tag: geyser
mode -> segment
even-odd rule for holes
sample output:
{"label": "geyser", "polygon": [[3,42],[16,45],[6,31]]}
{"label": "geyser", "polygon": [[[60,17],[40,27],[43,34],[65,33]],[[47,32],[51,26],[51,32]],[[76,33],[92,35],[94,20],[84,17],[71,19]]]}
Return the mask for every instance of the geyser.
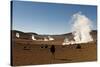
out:
{"label": "geyser", "polygon": [[32,40],[36,40],[36,39],[34,35],[32,35]]}
{"label": "geyser", "polygon": [[81,43],[87,43],[93,41],[93,39],[91,35],[90,36],[91,28],[92,25],[91,24],[92,22],[88,17],[84,15],[80,12],[74,14],[73,15],[71,19],[71,20],[73,23],[72,27],[73,33],[72,31],[73,37],[74,40],[68,41],[68,38],[65,38],[63,43],[61,44],[64,45],[76,44]]}
{"label": "geyser", "polygon": [[20,37],[19,33],[16,33],[16,37],[19,38]]}
{"label": "geyser", "polygon": [[92,21],[86,16],[84,15],[80,12],[77,13],[72,16],[73,27],[73,31],[75,32],[73,32],[75,43],[85,43],[93,41],[93,39],[91,35],[90,36],[91,29],[91,25]]}

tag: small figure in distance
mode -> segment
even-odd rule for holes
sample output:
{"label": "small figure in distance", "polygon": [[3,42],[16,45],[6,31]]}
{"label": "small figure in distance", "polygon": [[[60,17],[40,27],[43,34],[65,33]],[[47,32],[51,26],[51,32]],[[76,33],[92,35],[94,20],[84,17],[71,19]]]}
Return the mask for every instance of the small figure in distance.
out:
{"label": "small figure in distance", "polygon": [[79,44],[78,43],[76,49],[81,49],[81,45]]}
{"label": "small figure in distance", "polygon": [[55,58],[55,46],[53,45],[51,45],[50,51],[52,54],[54,60]]}

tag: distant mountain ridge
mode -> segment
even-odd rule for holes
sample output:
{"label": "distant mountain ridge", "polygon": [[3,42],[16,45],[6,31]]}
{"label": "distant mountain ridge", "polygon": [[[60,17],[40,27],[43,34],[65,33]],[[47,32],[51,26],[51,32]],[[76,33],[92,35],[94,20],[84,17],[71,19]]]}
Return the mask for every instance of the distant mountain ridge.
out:
{"label": "distant mountain ridge", "polygon": [[17,30],[10,30],[13,32],[19,33],[30,34],[39,35],[37,33],[29,32],[24,32]]}
{"label": "distant mountain ridge", "polygon": [[[73,40],[73,36],[74,37],[72,33],[68,33],[57,35],[42,35],[32,32],[24,32],[16,30],[11,30],[14,37],[16,37],[16,33],[20,33],[20,36],[23,38],[27,39],[31,39],[32,34],[33,35],[38,38],[41,38],[50,36],[56,39],[61,39],[68,38],[69,40]],[[97,30],[92,30],[90,34],[91,34],[91,35],[96,42],[97,38]]]}

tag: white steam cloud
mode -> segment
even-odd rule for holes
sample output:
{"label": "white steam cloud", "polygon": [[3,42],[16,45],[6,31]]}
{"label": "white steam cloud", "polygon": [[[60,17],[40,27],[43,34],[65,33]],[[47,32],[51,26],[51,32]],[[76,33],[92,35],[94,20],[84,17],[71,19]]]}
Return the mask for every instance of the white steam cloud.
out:
{"label": "white steam cloud", "polygon": [[73,28],[74,32],[73,33],[75,42],[78,43],[86,43],[92,41],[93,41],[93,39],[91,35],[90,36],[91,29],[91,25],[92,21],[87,17],[80,12],[77,13],[72,16],[72,20],[74,24],[73,23]]}
{"label": "white steam cloud", "polygon": [[69,41],[68,38],[65,38],[63,43],[61,44],[64,45],[74,44],[81,43],[87,43],[93,41],[93,39],[91,35],[90,36],[91,28],[92,25],[91,24],[92,22],[88,17],[84,15],[80,12],[73,14],[71,21],[73,22],[73,27],[72,25],[73,32],[74,33],[72,33],[74,37],[73,38],[74,40]]}

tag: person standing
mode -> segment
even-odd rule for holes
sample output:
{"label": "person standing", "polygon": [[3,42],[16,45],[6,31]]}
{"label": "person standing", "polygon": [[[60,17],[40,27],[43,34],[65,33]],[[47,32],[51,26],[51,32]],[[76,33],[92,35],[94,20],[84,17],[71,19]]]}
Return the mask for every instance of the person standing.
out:
{"label": "person standing", "polygon": [[53,59],[55,59],[55,46],[53,44],[50,49],[51,54],[52,52]]}

